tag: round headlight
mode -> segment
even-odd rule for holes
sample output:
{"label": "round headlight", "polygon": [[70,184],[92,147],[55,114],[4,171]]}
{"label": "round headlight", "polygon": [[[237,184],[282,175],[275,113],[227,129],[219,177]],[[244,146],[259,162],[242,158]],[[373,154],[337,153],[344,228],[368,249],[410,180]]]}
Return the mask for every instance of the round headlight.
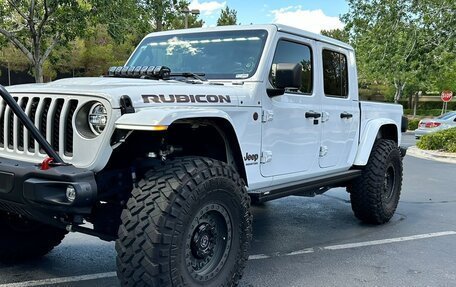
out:
{"label": "round headlight", "polygon": [[95,135],[99,135],[102,133],[106,126],[108,118],[107,117],[107,113],[106,109],[104,105],[100,103],[96,103],[91,106],[91,107],[88,114],[88,120],[89,126],[91,130]]}

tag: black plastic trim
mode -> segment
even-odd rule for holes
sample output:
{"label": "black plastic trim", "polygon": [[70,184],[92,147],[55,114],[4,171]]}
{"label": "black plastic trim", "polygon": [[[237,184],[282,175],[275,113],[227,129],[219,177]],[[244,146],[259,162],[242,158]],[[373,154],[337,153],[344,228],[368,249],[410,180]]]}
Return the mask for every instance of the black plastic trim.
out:
{"label": "black plastic trim", "polygon": [[[58,166],[45,170],[41,170],[38,165],[8,159],[0,158],[0,174],[3,175],[5,180],[0,182],[0,190],[5,191],[0,193],[0,200],[21,204],[24,209],[38,209],[45,213],[47,212],[55,214],[90,214],[92,208],[97,198],[97,185],[94,173],[88,170],[77,168],[73,166]],[[66,198],[66,189],[68,185],[72,185],[75,189],[76,193],[76,200],[73,202],[68,202]]]}

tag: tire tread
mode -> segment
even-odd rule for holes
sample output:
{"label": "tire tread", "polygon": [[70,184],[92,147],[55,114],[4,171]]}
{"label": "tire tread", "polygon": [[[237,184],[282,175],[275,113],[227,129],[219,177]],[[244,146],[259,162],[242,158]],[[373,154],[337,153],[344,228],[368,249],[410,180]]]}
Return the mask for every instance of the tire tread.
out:
{"label": "tire tread", "polygon": [[241,250],[238,254],[237,267],[230,275],[231,279],[226,286],[237,286],[248,257],[248,252],[252,233],[251,226],[252,216],[249,210],[250,200],[243,181],[232,167],[222,162],[206,158],[196,157],[186,157],[168,161],[148,171],[133,191],[125,209],[121,214],[122,223],[119,229],[118,238],[116,242],[118,274],[122,286],[180,286],[180,280],[178,271],[171,267],[170,261],[174,260],[177,256],[177,248],[172,242],[173,234],[183,229],[183,224],[178,220],[179,213],[183,211],[188,198],[197,196],[195,188],[214,176],[222,176],[230,178],[237,186],[238,196],[242,197],[242,203],[246,210],[244,221],[250,223],[244,228],[247,239],[242,243]]}
{"label": "tire tread", "polygon": [[[388,222],[393,215],[397,207],[402,183],[402,175],[403,171],[402,162],[399,149],[396,143],[391,140],[380,139],[375,142],[368,163],[364,168],[361,177],[354,180],[348,188],[350,195],[352,208],[354,213],[357,218],[366,223],[373,224],[382,224]],[[397,200],[393,204],[392,208],[385,208],[382,199],[382,193],[386,164],[391,157],[399,162],[397,167],[400,171],[398,187],[396,191]]]}

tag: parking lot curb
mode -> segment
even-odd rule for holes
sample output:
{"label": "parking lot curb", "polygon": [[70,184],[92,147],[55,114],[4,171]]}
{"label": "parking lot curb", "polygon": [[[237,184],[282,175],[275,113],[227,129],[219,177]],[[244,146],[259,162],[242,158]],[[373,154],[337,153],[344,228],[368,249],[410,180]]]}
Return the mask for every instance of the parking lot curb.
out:
{"label": "parking lot curb", "polygon": [[448,163],[452,163],[456,164],[456,154],[454,153],[450,153],[438,151],[428,150],[422,150],[415,146],[412,146],[407,149],[407,155],[408,155],[420,158],[434,160]]}

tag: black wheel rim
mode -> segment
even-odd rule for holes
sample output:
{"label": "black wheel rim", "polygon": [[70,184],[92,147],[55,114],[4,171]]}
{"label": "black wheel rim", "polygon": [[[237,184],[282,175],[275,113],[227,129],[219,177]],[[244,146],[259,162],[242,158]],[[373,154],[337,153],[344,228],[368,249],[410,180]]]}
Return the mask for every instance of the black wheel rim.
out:
{"label": "black wheel rim", "polygon": [[230,216],[224,206],[212,203],[214,204],[208,204],[202,207],[193,219],[186,238],[186,244],[185,259],[187,268],[192,278],[200,282],[207,281],[213,278],[220,272],[226,261],[231,247],[232,237],[232,229]]}
{"label": "black wheel rim", "polygon": [[395,187],[396,178],[395,173],[395,169],[393,165],[389,165],[385,173],[384,186],[384,191],[383,196],[384,200],[389,201],[392,199],[394,193]]}

